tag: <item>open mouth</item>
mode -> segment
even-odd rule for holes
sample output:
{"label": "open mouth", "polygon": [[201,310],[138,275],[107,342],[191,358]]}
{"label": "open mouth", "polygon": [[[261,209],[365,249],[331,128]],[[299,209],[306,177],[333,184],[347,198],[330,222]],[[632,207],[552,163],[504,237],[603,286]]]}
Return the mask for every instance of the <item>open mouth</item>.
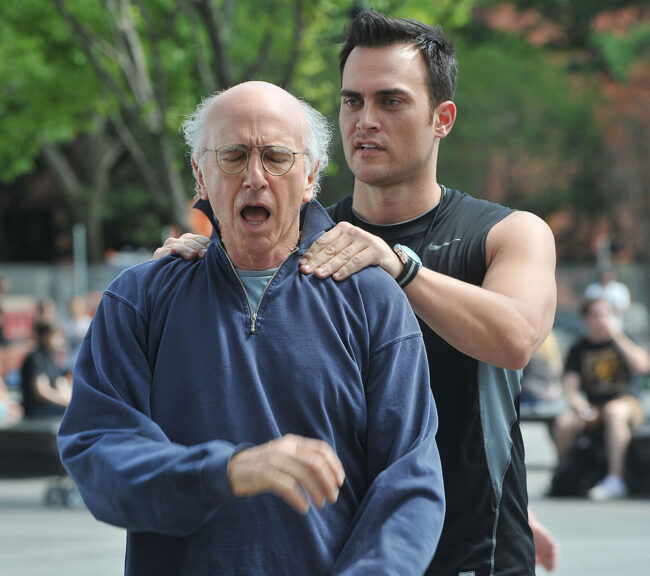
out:
{"label": "open mouth", "polygon": [[244,207],[240,213],[242,218],[249,224],[255,226],[259,225],[266,221],[270,217],[270,213],[267,209],[262,206],[255,206],[249,205]]}

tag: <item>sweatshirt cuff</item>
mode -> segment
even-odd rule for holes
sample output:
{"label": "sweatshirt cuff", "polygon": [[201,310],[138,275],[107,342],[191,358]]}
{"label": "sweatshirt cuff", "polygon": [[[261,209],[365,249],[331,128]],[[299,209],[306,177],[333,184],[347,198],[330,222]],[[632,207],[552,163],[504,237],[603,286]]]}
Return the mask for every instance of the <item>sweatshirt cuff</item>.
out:
{"label": "sweatshirt cuff", "polygon": [[211,453],[204,458],[199,469],[199,474],[201,490],[204,497],[210,501],[221,500],[233,497],[228,481],[228,468],[230,460],[234,455],[242,450],[254,446],[249,443],[244,443],[237,445],[217,441],[211,449]]}

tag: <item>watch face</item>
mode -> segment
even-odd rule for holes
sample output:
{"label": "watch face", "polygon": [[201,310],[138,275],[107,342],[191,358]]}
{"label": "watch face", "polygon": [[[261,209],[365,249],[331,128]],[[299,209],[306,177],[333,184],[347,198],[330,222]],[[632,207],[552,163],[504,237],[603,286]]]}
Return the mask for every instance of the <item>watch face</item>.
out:
{"label": "watch face", "polygon": [[402,263],[406,265],[407,259],[407,257],[403,249],[404,248],[402,245],[396,244],[393,248],[394,251],[399,258]]}
{"label": "watch face", "polygon": [[408,260],[413,260],[417,262],[421,262],[419,256],[411,249],[407,246],[399,244],[397,244],[394,248],[395,251],[405,265]]}

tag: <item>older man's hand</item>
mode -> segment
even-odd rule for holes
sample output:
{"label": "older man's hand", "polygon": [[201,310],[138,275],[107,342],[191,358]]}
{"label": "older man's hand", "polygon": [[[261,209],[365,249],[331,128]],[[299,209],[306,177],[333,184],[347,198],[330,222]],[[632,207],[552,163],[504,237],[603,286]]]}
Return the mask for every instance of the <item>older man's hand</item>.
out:
{"label": "older man's hand", "polygon": [[186,233],[178,238],[170,237],[165,240],[164,244],[155,251],[152,257],[153,261],[172,254],[178,254],[187,260],[200,259],[204,258],[206,254],[207,248],[210,242],[210,238],[200,235],[190,233]]}
{"label": "older man's hand", "polygon": [[323,508],[327,502],[333,503],[337,500],[340,487],[344,484],[345,474],[341,462],[330,446],[323,441],[290,434],[261,445],[243,450],[232,457],[228,469],[228,481],[233,494],[239,497],[253,496],[262,493],[271,493],[281,498],[301,514],[307,514],[310,507],[310,500],[319,508]]}

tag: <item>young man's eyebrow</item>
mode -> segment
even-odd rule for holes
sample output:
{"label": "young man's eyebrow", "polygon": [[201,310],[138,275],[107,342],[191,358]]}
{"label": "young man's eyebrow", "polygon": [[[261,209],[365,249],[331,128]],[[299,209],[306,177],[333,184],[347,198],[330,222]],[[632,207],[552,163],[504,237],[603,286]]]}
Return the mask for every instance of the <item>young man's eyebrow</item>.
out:
{"label": "young man's eyebrow", "polygon": [[[408,91],[398,88],[391,88],[387,89],[382,89],[375,92],[374,95],[385,96],[408,95]],[[346,89],[342,89],[340,92],[341,98],[346,96],[351,97],[359,97],[362,95],[358,92]]]}

